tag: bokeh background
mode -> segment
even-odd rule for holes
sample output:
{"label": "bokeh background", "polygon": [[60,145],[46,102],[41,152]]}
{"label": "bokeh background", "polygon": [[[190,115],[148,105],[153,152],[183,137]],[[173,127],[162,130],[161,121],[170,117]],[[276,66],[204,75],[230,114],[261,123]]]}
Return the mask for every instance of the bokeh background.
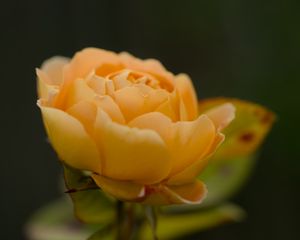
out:
{"label": "bokeh background", "polygon": [[197,89],[199,98],[218,96],[236,97],[261,103],[277,113],[278,120],[266,141],[253,176],[233,200],[245,208],[248,213],[246,220],[238,224],[226,225],[216,229],[209,230],[191,238],[207,240],[228,239],[258,240],[267,239],[300,239],[299,217],[300,163],[299,125],[300,81],[299,57],[300,53],[300,28],[299,1],[285,0],[262,1],[258,0],[207,1],[189,0],[156,1],[144,0],[129,1],[95,0],[82,1],[76,0],[20,1],[1,2],[1,33],[0,37],[1,85],[1,136],[0,187],[0,239],[24,240],[23,227],[33,211],[61,195],[58,180],[61,173],[61,167],[57,160],[55,154],[47,142],[39,111],[36,105],[35,67],[39,67],[43,60],[54,55],[72,56],[74,52],[88,46],[98,47],[118,51],[128,51],[142,58],[154,57],[161,60],[169,70],[176,73],[185,72],[191,76]]}

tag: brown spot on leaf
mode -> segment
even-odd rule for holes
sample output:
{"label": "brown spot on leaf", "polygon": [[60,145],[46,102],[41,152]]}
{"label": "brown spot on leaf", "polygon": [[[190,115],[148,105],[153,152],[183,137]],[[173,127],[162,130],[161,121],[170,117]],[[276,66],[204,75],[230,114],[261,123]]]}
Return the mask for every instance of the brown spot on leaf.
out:
{"label": "brown spot on leaf", "polygon": [[273,120],[273,115],[269,112],[267,112],[261,119],[261,123],[264,124],[268,124],[272,122]]}
{"label": "brown spot on leaf", "polygon": [[250,132],[246,132],[248,133],[244,133],[240,136],[239,140],[245,143],[247,143],[253,141],[254,137],[255,137],[254,133]]}

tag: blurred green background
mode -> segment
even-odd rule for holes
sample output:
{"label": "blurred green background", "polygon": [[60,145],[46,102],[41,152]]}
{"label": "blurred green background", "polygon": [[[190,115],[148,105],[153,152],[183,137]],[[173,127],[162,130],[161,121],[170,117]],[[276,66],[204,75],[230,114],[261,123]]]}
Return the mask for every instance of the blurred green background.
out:
{"label": "blurred green background", "polygon": [[81,1],[77,0],[21,1],[2,2],[1,7],[1,83],[2,111],[2,155],[0,163],[0,187],[1,191],[0,206],[1,226],[0,239],[25,239],[23,230],[26,219],[38,208],[61,195],[58,180],[61,173],[61,168],[52,149],[46,141],[39,110],[36,106],[35,67],[39,67],[43,60],[54,55],[72,56],[74,52],[88,46],[92,46],[117,51],[128,51],[141,58],[153,57],[159,59],[173,73],[186,72],[191,76],[196,87],[199,98],[219,96],[236,97],[261,103],[277,113],[278,120],[265,143],[253,176],[244,188],[233,200],[245,208],[248,213],[247,219],[241,223],[223,226],[191,237],[191,239],[218,240],[223,239],[258,239],[300,239],[299,217],[300,163],[300,148],[298,136],[299,129],[300,77],[299,63],[300,47],[300,26],[299,1],[286,0],[260,1],[256,0],[210,1],[189,0],[183,1],[155,1],[145,0],[127,1],[97,0]]}

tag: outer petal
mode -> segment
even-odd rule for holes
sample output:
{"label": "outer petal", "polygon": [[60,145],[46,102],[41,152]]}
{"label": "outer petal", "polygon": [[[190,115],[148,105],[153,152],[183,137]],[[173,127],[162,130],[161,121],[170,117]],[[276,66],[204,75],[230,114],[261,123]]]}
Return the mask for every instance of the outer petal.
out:
{"label": "outer petal", "polygon": [[182,204],[200,204],[207,194],[207,190],[205,185],[200,181],[195,181],[190,183],[178,186],[165,186],[167,185],[150,186],[146,187],[146,194],[145,198],[141,202],[145,204],[156,205]]}
{"label": "outer petal", "polygon": [[142,130],[134,128],[130,128],[126,126],[120,125],[111,121],[107,114],[100,110],[99,109],[95,125],[95,134],[97,141],[100,145],[101,151],[104,157],[105,161],[103,165],[103,175],[113,179],[122,180],[131,180],[140,183],[151,184],[159,182],[169,174],[171,166],[171,160],[165,144],[159,135],[155,132],[151,130]]}
{"label": "outer petal", "polygon": [[36,69],[37,78],[37,87],[38,97],[47,100],[48,102],[50,98],[58,93],[59,89],[58,90],[58,86],[54,85],[51,84],[51,81],[48,75],[44,72],[39,69]]}
{"label": "outer petal", "polygon": [[136,127],[143,129],[151,129],[156,131],[163,138],[167,145],[172,157],[172,170],[169,176],[172,176],[182,171],[187,167],[192,164],[198,159],[206,155],[215,139],[215,127],[211,120],[204,114],[194,121],[188,122],[180,122],[172,123],[171,120],[161,113],[155,112],[150,112],[152,113],[145,114],[138,117],[129,123],[129,126]]}
{"label": "outer petal", "polygon": [[207,165],[211,156],[212,156],[220,145],[224,140],[225,138],[223,134],[218,133],[215,137],[213,144],[210,147],[208,151],[197,159],[194,163],[190,165],[182,171],[177,174],[173,176],[168,180],[168,184],[179,185],[179,184],[188,183],[194,180],[204,169]]}
{"label": "outer petal", "polygon": [[196,178],[205,167],[208,163],[208,161],[212,155],[217,149],[219,145],[223,142],[225,138],[223,134],[219,132],[221,130],[229,124],[234,118],[235,107],[231,104],[227,103],[226,104],[220,105],[205,113],[213,122],[217,131],[215,136],[213,142],[209,148],[209,150],[204,154],[196,161],[185,169],[169,179],[169,183],[177,184],[184,182],[189,182]]}
{"label": "outer petal", "polygon": [[40,106],[42,113],[45,126],[46,129],[51,142],[54,148],[58,154],[60,159],[68,164],[73,167],[83,170],[87,170],[95,172],[100,172],[101,168],[100,160],[97,148],[95,144],[92,140],[87,134],[82,124],[78,120],[66,113],[60,110],[52,108]]}
{"label": "outer petal", "polygon": [[174,140],[171,145],[171,149],[174,161],[173,170],[172,168],[171,176],[180,172],[190,165],[194,163],[198,159],[205,155],[206,155],[214,141],[215,135],[215,128],[210,119],[206,115],[202,115],[194,121],[190,122],[179,122],[175,124],[174,133]]}
{"label": "outer petal", "polygon": [[214,122],[214,123],[217,130],[221,130],[228,126],[234,118],[235,116],[235,106],[230,103],[226,103],[211,109],[204,113]]}
{"label": "outer petal", "polygon": [[145,189],[143,185],[141,185],[128,181],[119,181],[104,177],[99,175],[93,174],[92,177],[98,186],[105,192],[110,194],[118,199],[122,200],[133,201],[138,199],[145,196]]}
{"label": "outer petal", "polygon": [[99,67],[104,64],[108,64],[104,66],[106,66],[110,68],[114,65],[118,65],[121,63],[117,55],[113,52],[95,48],[86,48],[76,54],[72,59],[70,63],[67,67],[65,74],[66,74],[67,80],[70,80],[70,78],[83,78],[88,74],[94,69],[98,69],[100,72]]}
{"label": "outer petal", "polygon": [[179,100],[180,108],[180,114],[181,120],[194,120],[197,116],[198,118],[198,105],[196,93],[193,86],[191,79],[185,74],[180,74],[175,77],[175,87],[179,94],[180,102]]}
{"label": "outer petal", "polygon": [[61,90],[55,100],[55,106],[59,108],[64,109],[65,107],[66,95],[70,86],[75,79],[82,78],[84,79],[90,72],[97,69],[97,72],[102,72],[105,70],[99,68],[102,64],[105,68],[112,69],[114,65],[118,66],[121,64],[119,59],[117,55],[112,52],[94,48],[87,48],[77,53],[74,56],[69,64],[65,66],[64,71],[64,82],[62,86]]}
{"label": "outer petal", "polygon": [[65,57],[60,56],[56,56],[47,60],[42,64],[41,69],[49,78],[49,84],[56,85],[60,86],[63,81],[63,69],[65,65],[69,63],[70,59]]}

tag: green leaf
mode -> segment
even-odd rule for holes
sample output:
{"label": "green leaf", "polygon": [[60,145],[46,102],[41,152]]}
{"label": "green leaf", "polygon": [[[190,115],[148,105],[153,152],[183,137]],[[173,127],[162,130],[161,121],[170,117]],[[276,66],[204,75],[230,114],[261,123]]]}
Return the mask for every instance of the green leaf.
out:
{"label": "green leaf", "polygon": [[97,187],[90,176],[88,174],[65,165],[64,168],[64,173],[66,185],[69,190],[69,193],[74,204],[74,208],[75,214],[80,220],[86,223],[107,223],[113,221],[114,215],[114,202]]}
{"label": "green leaf", "polygon": [[209,165],[208,165],[207,169],[203,172],[199,178],[207,185],[208,193],[206,198],[200,206],[203,207],[214,205],[226,200],[234,195],[242,186],[246,181],[250,175],[254,166],[256,158],[255,156],[247,156],[243,157],[227,160],[221,161],[216,161]]}
{"label": "green leaf", "polygon": [[[164,240],[181,237],[188,234],[194,233],[199,231],[217,226],[224,223],[234,221],[238,221],[242,220],[245,214],[238,206],[231,204],[223,204],[216,207],[204,210],[181,214],[161,214],[158,219],[157,226],[157,233],[158,239],[162,239]],[[141,239],[151,239],[152,235],[152,231],[148,224],[143,224],[141,231]]]}

